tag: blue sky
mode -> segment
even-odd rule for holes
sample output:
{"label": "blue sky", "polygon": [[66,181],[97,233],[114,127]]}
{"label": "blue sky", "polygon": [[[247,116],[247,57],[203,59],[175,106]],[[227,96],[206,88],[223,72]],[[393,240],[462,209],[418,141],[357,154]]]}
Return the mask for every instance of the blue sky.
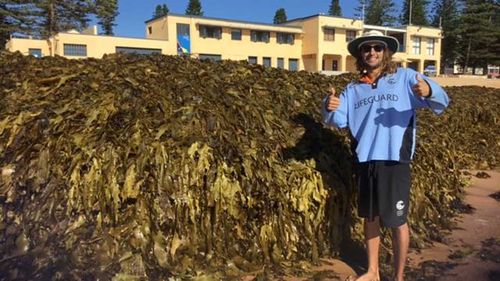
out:
{"label": "blue sky", "polygon": [[[255,22],[266,23],[272,23],[276,10],[280,8],[284,8],[288,19],[298,18],[323,13],[327,14],[331,0],[200,0],[204,16],[211,17]],[[114,31],[116,36],[134,37],[145,38],[145,21],[151,19],[155,9],[158,4],[166,4],[171,13],[184,14],[189,1],[187,0],[118,0],[119,4],[119,14],[116,19],[116,24]],[[354,17],[355,12],[354,9],[358,6],[359,0],[340,0],[343,16],[348,17]],[[403,1],[401,0],[394,1],[398,6]]]}

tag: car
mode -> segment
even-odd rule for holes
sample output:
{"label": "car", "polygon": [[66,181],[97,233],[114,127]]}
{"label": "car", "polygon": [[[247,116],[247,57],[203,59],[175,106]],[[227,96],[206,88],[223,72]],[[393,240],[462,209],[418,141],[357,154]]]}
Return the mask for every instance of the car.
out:
{"label": "car", "polygon": [[429,76],[435,76],[437,75],[437,71],[435,66],[433,65],[427,65],[429,66],[425,67],[424,71],[424,75]]}
{"label": "car", "polygon": [[500,78],[500,67],[498,66],[488,66],[487,78],[494,79]]}

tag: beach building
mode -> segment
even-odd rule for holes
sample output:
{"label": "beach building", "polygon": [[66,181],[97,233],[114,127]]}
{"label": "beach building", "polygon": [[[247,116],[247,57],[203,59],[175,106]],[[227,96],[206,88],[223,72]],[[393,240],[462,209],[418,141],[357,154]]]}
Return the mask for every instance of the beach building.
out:
{"label": "beach building", "polygon": [[184,55],[200,59],[221,60],[244,60],[250,63],[296,71],[303,70],[328,74],[335,74],[355,71],[355,59],[347,52],[347,43],[368,30],[378,30],[387,35],[394,36],[400,43],[399,51],[393,57],[399,65],[412,68],[422,73],[428,65],[434,66],[439,74],[442,30],[437,28],[410,25],[397,27],[367,25],[357,19],[329,16],[321,14],[290,20],[282,24],[270,24],[215,18],[173,14],[145,21],[145,38],[134,38],[99,35],[95,26],[81,32],[73,31],[59,33],[45,40],[26,38],[11,38],[6,45],[7,50],[20,52],[27,55],[42,56],[63,56],[69,58],[100,58],[106,54],[122,52],[146,54],[157,53],[168,55]]}

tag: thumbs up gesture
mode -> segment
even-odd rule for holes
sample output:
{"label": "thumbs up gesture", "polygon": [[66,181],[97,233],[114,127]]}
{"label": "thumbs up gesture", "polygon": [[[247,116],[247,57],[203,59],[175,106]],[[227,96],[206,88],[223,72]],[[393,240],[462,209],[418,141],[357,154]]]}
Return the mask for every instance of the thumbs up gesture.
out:
{"label": "thumbs up gesture", "polygon": [[328,97],[326,104],[326,109],[329,111],[334,111],[338,108],[340,104],[340,100],[339,98],[335,96],[336,92],[333,86],[330,90],[331,91]]}
{"label": "thumbs up gesture", "polygon": [[428,84],[422,78],[419,74],[416,74],[416,77],[417,83],[411,87],[414,93],[415,94],[421,97],[429,97],[430,93],[430,88]]}

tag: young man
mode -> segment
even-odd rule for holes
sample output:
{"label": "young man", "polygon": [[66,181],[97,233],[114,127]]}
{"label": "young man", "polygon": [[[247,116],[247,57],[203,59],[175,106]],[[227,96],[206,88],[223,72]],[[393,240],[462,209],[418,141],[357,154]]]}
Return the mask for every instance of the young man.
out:
{"label": "young man", "polygon": [[356,151],[359,168],[359,214],[364,220],[365,243],[368,260],[368,271],[360,277],[349,277],[348,280],[367,281],[376,281],[380,279],[378,262],[380,239],[380,225],[391,228],[395,271],[395,280],[402,281],[404,277],[404,270],[409,244],[409,229],[407,223],[407,214],[409,207],[410,173],[410,163],[415,150],[416,118],[416,109],[428,107],[438,115],[448,106],[448,96],[440,86],[431,80],[411,69],[396,68],[392,61],[392,56],[398,49],[399,45],[396,38],[384,35],[378,31],[370,31],[348,43],[348,51],[357,59],[356,64],[361,76],[361,80],[350,83],[338,98],[333,88],[323,103],[323,111],[324,123],[340,128],[348,127],[356,142]]}

